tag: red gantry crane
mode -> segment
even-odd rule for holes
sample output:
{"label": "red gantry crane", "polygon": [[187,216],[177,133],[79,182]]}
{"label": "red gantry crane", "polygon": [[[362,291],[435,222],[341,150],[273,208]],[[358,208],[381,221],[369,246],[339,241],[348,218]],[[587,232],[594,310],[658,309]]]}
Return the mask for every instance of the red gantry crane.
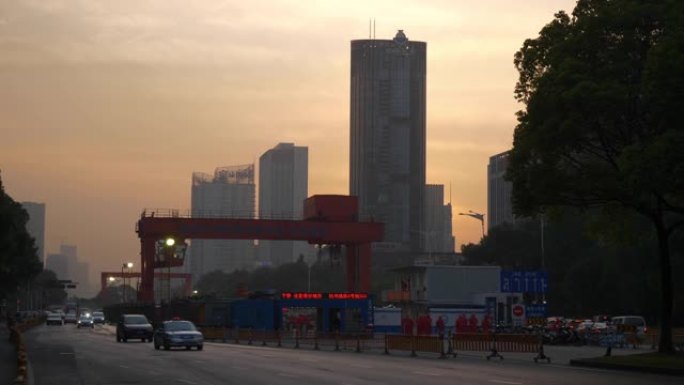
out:
{"label": "red gantry crane", "polygon": [[249,239],[272,240],[301,240],[320,245],[342,245],[346,247],[346,283],[348,292],[370,292],[371,258],[371,242],[382,241],[384,229],[382,223],[358,221],[358,199],[354,196],[330,195],[315,195],[304,200],[304,220],[296,220],[180,217],[176,214],[161,216],[156,212],[144,211],[137,225],[137,232],[141,242],[141,281],[138,301],[150,303],[154,301],[154,288],[155,268],[179,266],[183,264],[185,239]]}

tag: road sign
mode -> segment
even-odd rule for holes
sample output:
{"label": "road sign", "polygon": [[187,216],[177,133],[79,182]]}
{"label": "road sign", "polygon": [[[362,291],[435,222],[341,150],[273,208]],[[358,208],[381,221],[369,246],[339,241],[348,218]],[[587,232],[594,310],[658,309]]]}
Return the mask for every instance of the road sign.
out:
{"label": "road sign", "polygon": [[524,315],[525,311],[524,312],[524,307],[521,305],[514,305],[512,309],[513,315],[517,317],[520,317]]}
{"label": "road sign", "polygon": [[501,292],[508,293],[548,293],[548,273],[543,271],[518,271],[502,270],[500,274],[500,284]]}
{"label": "road sign", "polygon": [[516,304],[511,307],[512,319],[512,321],[514,326],[524,326],[525,322],[525,309],[524,305],[520,304]]}
{"label": "road sign", "polygon": [[534,305],[527,305],[525,311],[527,317],[530,318],[545,318],[547,313],[546,305],[542,304],[536,304]]}

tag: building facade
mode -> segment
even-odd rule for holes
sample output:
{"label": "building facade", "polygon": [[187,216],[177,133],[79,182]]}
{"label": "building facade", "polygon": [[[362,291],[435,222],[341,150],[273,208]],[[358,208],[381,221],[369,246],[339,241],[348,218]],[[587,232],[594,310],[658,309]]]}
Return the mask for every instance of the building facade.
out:
{"label": "building facade", "polygon": [[383,222],[385,226],[384,242],[396,246],[389,248],[398,251],[422,251],[424,216],[424,205],[423,198],[425,182],[426,142],[426,43],[408,40],[401,29],[392,40],[355,40],[351,42],[350,149],[350,194],[358,196],[361,220],[372,220]]}
{"label": "building facade", "polygon": [[425,238],[424,243],[424,250],[428,253],[453,253],[455,249],[455,239],[452,232],[452,218],[451,203],[444,204],[444,185],[434,185],[430,184],[425,186],[425,207],[424,211],[425,219],[425,229],[423,234]]}
{"label": "building facade", "polygon": [[514,223],[515,219],[512,209],[512,184],[504,179],[508,163],[509,150],[507,151],[490,157],[488,168],[488,230],[505,222]]}
{"label": "building facade", "polygon": [[35,244],[38,249],[38,257],[42,264],[45,265],[45,251],[44,247],[45,243],[45,223],[46,207],[44,203],[28,202],[21,202],[22,207],[26,210],[29,216],[29,219],[27,223],[26,228],[29,233],[35,240]]}
{"label": "building facade", "polygon": [[[308,147],[296,146],[292,143],[280,143],[275,147],[265,152],[259,159],[259,218],[266,219],[301,219],[303,212],[303,203],[308,195]],[[306,242],[259,240],[259,259],[262,264],[275,266],[296,261],[301,256],[309,257],[312,250],[311,246]]]}
{"label": "building facade", "polygon": [[[254,164],[217,168],[213,175],[197,172],[193,173],[192,179],[191,204],[191,213],[193,217],[255,218],[255,197]],[[247,269],[255,267],[254,246],[254,240],[209,240],[193,239],[189,249],[189,266],[195,283],[206,273],[218,270],[229,273],[237,269]]]}

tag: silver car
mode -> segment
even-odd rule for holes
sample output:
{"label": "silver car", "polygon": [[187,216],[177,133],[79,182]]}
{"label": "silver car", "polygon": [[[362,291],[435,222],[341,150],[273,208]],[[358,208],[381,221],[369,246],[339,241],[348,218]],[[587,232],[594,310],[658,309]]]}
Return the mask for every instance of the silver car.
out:
{"label": "silver car", "polygon": [[155,349],[159,350],[162,345],[166,351],[173,347],[185,347],[188,351],[193,347],[197,347],[197,350],[202,350],[203,346],[203,336],[201,332],[197,330],[194,324],[190,321],[174,320],[163,322],[161,326],[155,331],[154,338],[154,343]]}

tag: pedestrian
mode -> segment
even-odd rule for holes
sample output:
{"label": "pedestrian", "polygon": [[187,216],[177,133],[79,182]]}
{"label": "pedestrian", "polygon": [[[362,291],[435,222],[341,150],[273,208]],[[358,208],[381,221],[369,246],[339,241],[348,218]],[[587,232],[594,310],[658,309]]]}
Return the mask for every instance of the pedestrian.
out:
{"label": "pedestrian", "polygon": [[445,327],[445,323],[442,317],[443,316],[439,316],[437,321],[436,322],[436,328],[440,339],[443,339],[444,337]]}
{"label": "pedestrian", "polygon": [[474,314],[472,314],[469,320],[469,330],[471,333],[475,333],[477,332],[478,322],[477,316]]}

